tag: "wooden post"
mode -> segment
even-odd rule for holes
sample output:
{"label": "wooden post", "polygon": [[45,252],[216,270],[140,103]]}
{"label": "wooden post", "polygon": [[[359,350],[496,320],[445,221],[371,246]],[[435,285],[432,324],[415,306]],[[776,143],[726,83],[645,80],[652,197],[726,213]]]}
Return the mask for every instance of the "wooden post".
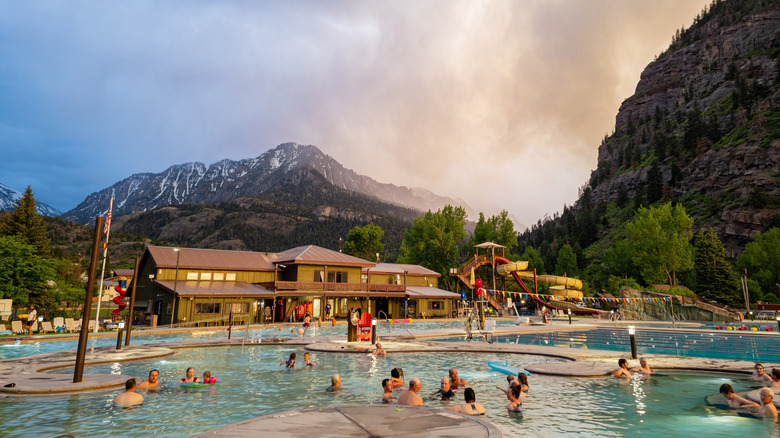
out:
{"label": "wooden post", "polygon": [[78,345],[74,372],[73,383],[82,383],[86,349],[88,340],[89,324],[95,281],[96,269],[100,244],[103,221],[103,217],[97,217],[95,227],[90,265],[86,290],[84,307]]}
{"label": "wooden post", "polygon": [[132,287],[130,301],[130,308],[128,313],[127,330],[125,341],[125,346],[129,346],[131,335],[131,331],[133,319],[134,305],[136,293],[136,287],[139,277],[139,266],[140,258],[136,257],[134,275],[132,283]]}

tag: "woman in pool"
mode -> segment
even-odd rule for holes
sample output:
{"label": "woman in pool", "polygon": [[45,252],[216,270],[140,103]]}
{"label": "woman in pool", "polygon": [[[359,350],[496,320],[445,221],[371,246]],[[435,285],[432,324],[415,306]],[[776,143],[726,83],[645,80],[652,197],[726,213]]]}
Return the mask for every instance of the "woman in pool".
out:
{"label": "woman in pool", "polygon": [[391,371],[391,378],[393,385],[393,389],[402,389],[405,385],[403,378],[402,371],[400,368],[393,368]]}
{"label": "woman in pool", "polygon": [[754,371],[752,375],[752,379],[758,381],[767,385],[772,385],[772,378],[768,374],[764,372],[764,366],[760,363],[756,363],[754,367]]}
{"label": "woman in pool", "polygon": [[198,378],[195,375],[195,371],[194,367],[188,367],[186,370],[186,377],[182,379],[181,380],[182,383],[189,383],[198,382]]}
{"label": "woman in pool", "polygon": [[292,352],[290,355],[288,360],[282,362],[278,365],[285,365],[287,369],[292,368],[296,368],[296,353]]}
{"label": "woman in pool", "polygon": [[527,392],[529,389],[527,375],[523,373],[518,373],[517,380],[520,384],[522,393],[523,392]]}
{"label": "woman in pool", "polygon": [[728,384],[721,384],[719,391],[727,400],[730,407],[735,408],[753,408],[757,409],[760,408],[759,404],[750,401],[744,398],[737,395],[734,390],[732,386]]}
{"label": "woman in pool", "polygon": [[462,413],[468,415],[478,416],[486,414],[485,408],[480,404],[475,402],[475,393],[473,389],[469,387],[464,390],[464,395],[465,403],[461,405],[456,406],[447,408],[449,410]]}
{"label": "woman in pool", "polygon": [[507,410],[510,412],[520,412],[523,404],[522,399],[525,394],[522,391],[520,385],[513,385],[507,393],[507,397],[510,402],[507,406]]}

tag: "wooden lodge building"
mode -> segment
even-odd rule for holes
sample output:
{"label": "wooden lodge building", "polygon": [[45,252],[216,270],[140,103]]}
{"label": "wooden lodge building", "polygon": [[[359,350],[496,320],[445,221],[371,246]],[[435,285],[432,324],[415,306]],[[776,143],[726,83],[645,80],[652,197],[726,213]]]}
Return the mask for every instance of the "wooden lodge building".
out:
{"label": "wooden lodge building", "polygon": [[418,265],[376,263],[313,245],[308,245],[274,253],[148,246],[140,260],[134,310],[141,324],[164,325],[175,323],[222,324],[232,312],[236,323],[300,321],[306,312],[324,319],[328,310],[333,317],[346,318],[351,308],[360,309],[380,318],[451,317],[458,294],[437,288],[440,274]]}

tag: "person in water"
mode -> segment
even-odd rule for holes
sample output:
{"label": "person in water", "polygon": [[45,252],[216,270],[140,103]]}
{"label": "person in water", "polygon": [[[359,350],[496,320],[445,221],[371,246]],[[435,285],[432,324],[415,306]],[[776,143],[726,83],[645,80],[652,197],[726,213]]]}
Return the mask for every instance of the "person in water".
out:
{"label": "person in water", "polygon": [[159,370],[154,369],[149,372],[148,380],[145,381],[137,385],[138,390],[139,389],[152,390],[157,388],[159,383]]}
{"label": "person in water", "polygon": [[374,353],[375,356],[385,356],[388,354],[387,353],[383,348],[381,344],[382,343],[377,342],[376,345],[376,349]]}
{"label": "person in water", "polygon": [[529,389],[528,378],[526,374],[522,373],[518,373],[517,380],[518,384],[520,385],[522,393],[523,392],[527,392]]}
{"label": "person in water", "polygon": [[776,368],[773,368],[771,374],[772,383],[770,387],[773,388],[780,388],[780,369]]}
{"label": "person in water", "polygon": [[392,403],[393,399],[392,393],[393,389],[393,383],[391,379],[386,378],[382,381],[383,393],[382,397],[383,403]]}
{"label": "person in water", "polygon": [[631,374],[628,370],[628,362],[625,358],[620,358],[618,364],[619,362],[619,367],[617,370],[613,371],[612,375],[616,378],[622,378],[631,379]]}
{"label": "person in water", "polygon": [[203,379],[202,383],[207,384],[213,384],[217,383],[217,379],[211,375],[210,371],[206,371],[203,375]]}
{"label": "person in water", "polygon": [[465,403],[457,406],[447,408],[447,409],[455,412],[459,412],[467,415],[471,415],[475,416],[484,415],[486,411],[484,407],[480,404],[475,402],[475,391],[471,388],[466,388],[464,391],[464,395]]}
{"label": "person in water", "polygon": [[292,368],[296,368],[296,353],[293,351],[290,355],[288,360],[282,362],[278,364],[280,365],[285,365],[287,369]]}
{"label": "person in water", "polygon": [[311,354],[309,353],[311,352],[305,352],[304,357],[304,366],[312,367],[316,365],[318,364],[310,361]]}
{"label": "person in water", "polygon": [[125,407],[132,406],[143,402],[143,396],[135,392],[137,384],[136,385],[136,380],[131,378],[126,381],[125,388],[125,392],[122,393],[116,396],[113,401],[116,406]]}
{"label": "person in water", "polygon": [[463,379],[458,377],[458,371],[454,368],[449,369],[449,376],[451,388],[456,389],[467,386],[467,382]]}
{"label": "person in water", "polygon": [[752,379],[758,381],[767,385],[772,385],[772,377],[765,373],[763,365],[760,363],[756,363],[754,367],[754,371],[752,375]]}
{"label": "person in water", "polygon": [[400,394],[398,401],[399,405],[419,406],[423,406],[423,400],[418,394],[421,389],[421,381],[415,377],[410,380],[409,388]]}
{"label": "person in water", "polygon": [[653,370],[649,367],[648,362],[646,358],[640,358],[640,366],[638,367],[631,368],[630,372],[631,371],[634,372],[638,372],[648,376],[652,374]]}
{"label": "person in water", "polygon": [[391,370],[391,379],[393,383],[393,387],[399,389],[403,388],[404,384],[403,378],[399,368],[395,368]]}
{"label": "person in water", "polygon": [[728,401],[728,405],[733,408],[753,408],[757,409],[760,408],[760,405],[756,403],[739,396],[735,393],[734,388],[729,384],[722,384],[719,389],[720,394]]}
{"label": "person in water", "polygon": [[341,379],[340,375],[336,374],[334,374],[331,379],[331,386],[326,389],[327,392],[338,392],[342,389],[341,384]]}
{"label": "person in water", "polygon": [[773,403],[774,392],[769,388],[762,388],[759,393],[761,404],[758,414],[761,415],[767,416],[777,421],[778,417],[777,410]]}
{"label": "person in water", "polygon": [[449,400],[455,396],[454,392],[450,386],[450,380],[447,376],[441,379],[440,385],[440,389],[433,395],[440,397],[442,401],[443,400]]}
{"label": "person in water", "polygon": [[518,412],[521,410],[523,402],[522,399],[525,394],[522,391],[520,385],[513,385],[510,389],[506,394],[510,404],[507,405],[507,410],[510,412]]}
{"label": "person in water", "polygon": [[186,377],[182,379],[181,380],[182,383],[189,383],[198,382],[198,378],[195,375],[195,371],[194,367],[188,367],[186,370]]}

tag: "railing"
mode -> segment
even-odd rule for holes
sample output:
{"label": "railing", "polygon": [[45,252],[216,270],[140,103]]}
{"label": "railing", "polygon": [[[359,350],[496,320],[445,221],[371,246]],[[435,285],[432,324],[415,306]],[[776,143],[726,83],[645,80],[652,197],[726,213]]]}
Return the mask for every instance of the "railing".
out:
{"label": "railing", "polygon": [[294,291],[298,290],[307,291],[325,291],[346,292],[350,291],[373,292],[406,292],[406,285],[384,284],[360,283],[307,282],[277,281],[275,284],[275,289],[281,291]]}

